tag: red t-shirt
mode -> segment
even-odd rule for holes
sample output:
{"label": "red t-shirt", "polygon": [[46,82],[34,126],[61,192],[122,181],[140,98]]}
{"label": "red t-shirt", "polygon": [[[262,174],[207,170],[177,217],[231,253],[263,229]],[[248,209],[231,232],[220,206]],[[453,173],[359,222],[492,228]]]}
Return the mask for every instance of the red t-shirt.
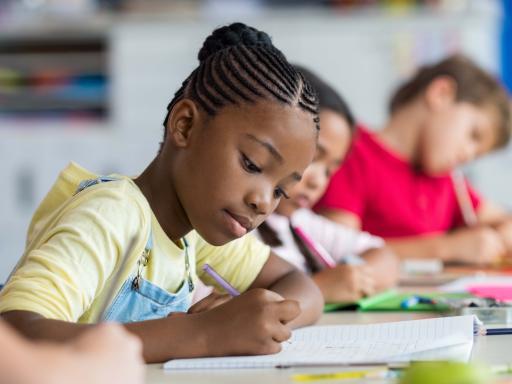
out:
{"label": "red t-shirt", "polygon": [[[462,215],[459,207],[450,175],[431,176],[414,169],[409,162],[393,152],[377,139],[375,134],[359,126],[351,149],[341,167],[333,176],[325,194],[315,207],[317,209],[335,209],[349,211],[360,218],[363,230],[382,237],[391,238],[420,235],[446,231],[463,224]],[[468,185],[469,193],[475,210],[479,205],[482,198]]]}

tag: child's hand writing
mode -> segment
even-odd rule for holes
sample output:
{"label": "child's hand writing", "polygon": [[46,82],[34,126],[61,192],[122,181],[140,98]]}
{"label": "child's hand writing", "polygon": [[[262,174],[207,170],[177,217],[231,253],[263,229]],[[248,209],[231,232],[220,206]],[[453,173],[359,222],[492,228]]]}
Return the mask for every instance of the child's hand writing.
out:
{"label": "child's hand writing", "polygon": [[376,285],[371,268],[365,265],[337,265],[335,268],[325,269],[315,274],[314,279],[317,284],[323,292],[326,302],[354,302],[365,296],[370,296],[376,292]]}
{"label": "child's hand writing", "polygon": [[188,313],[190,314],[202,312],[210,310],[228,301],[232,298],[229,294],[223,294],[216,291],[213,291],[211,294],[199,301],[189,308]]}
{"label": "child's hand writing", "polygon": [[505,244],[499,232],[491,227],[483,226],[478,226],[473,228],[467,228],[458,230],[449,236],[449,242],[450,246],[453,250],[453,254],[457,257],[453,260],[476,264],[491,264],[497,262],[505,255],[506,251]]}
{"label": "child's hand writing", "polygon": [[272,354],[281,351],[281,342],[285,341],[291,337],[291,330],[286,324],[296,318],[301,312],[298,302],[291,300],[286,300],[277,293],[260,288],[250,290],[208,311],[199,313],[195,316],[200,316],[200,328],[205,330],[207,354],[209,356],[242,355]]}
{"label": "child's hand writing", "polygon": [[512,220],[508,219],[507,219],[494,226],[494,227],[499,234],[503,242],[506,249],[506,253],[508,254],[512,253]]}

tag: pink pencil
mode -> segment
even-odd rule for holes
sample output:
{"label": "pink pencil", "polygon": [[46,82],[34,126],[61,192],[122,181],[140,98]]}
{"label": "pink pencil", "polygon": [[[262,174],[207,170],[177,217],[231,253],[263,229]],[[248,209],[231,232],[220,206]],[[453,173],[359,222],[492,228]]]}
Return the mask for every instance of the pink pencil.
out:
{"label": "pink pencil", "polygon": [[320,244],[316,243],[298,227],[293,226],[296,233],[301,239],[317,259],[325,266],[329,268],[333,268],[336,266],[336,262],[328,252]]}

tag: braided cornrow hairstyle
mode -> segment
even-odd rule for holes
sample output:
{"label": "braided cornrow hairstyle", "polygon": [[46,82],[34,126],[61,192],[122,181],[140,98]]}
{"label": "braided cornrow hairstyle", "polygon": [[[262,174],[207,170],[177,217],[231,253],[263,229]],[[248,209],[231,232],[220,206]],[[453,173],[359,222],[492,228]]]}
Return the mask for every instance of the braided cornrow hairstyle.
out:
{"label": "braided cornrow hairstyle", "polygon": [[[163,123],[165,128],[171,112],[176,103],[185,97],[195,101],[209,116],[214,116],[218,110],[227,105],[246,103],[253,103],[260,99],[271,100],[290,106],[296,106],[311,114],[317,130],[319,129],[318,105],[317,94],[301,73],[294,68],[280,51],[272,44],[271,39],[266,33],[241,23],[233,24],[216,29],[205,41],[198,55],[199,65],[182,84],[167,108],[167,114]],[[164,134],[164,142],[166,137],[166,128]]]}

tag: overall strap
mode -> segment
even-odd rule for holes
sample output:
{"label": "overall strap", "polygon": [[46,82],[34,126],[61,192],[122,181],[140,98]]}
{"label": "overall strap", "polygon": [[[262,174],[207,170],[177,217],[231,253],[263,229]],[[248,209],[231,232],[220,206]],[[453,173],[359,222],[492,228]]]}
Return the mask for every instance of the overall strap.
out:
{"label": "overall strap", "polygon": [[[75,195],[90,187],[98,184],[107,182],[120,180],[121,179],[116,177],[110,176],[100,176],[96,178],[84,180],[78,185]],[[150,225],[149,230],[149,234],[147,242],[145,246],[144,253],[148,257],[153,248],[152,229]]]}

